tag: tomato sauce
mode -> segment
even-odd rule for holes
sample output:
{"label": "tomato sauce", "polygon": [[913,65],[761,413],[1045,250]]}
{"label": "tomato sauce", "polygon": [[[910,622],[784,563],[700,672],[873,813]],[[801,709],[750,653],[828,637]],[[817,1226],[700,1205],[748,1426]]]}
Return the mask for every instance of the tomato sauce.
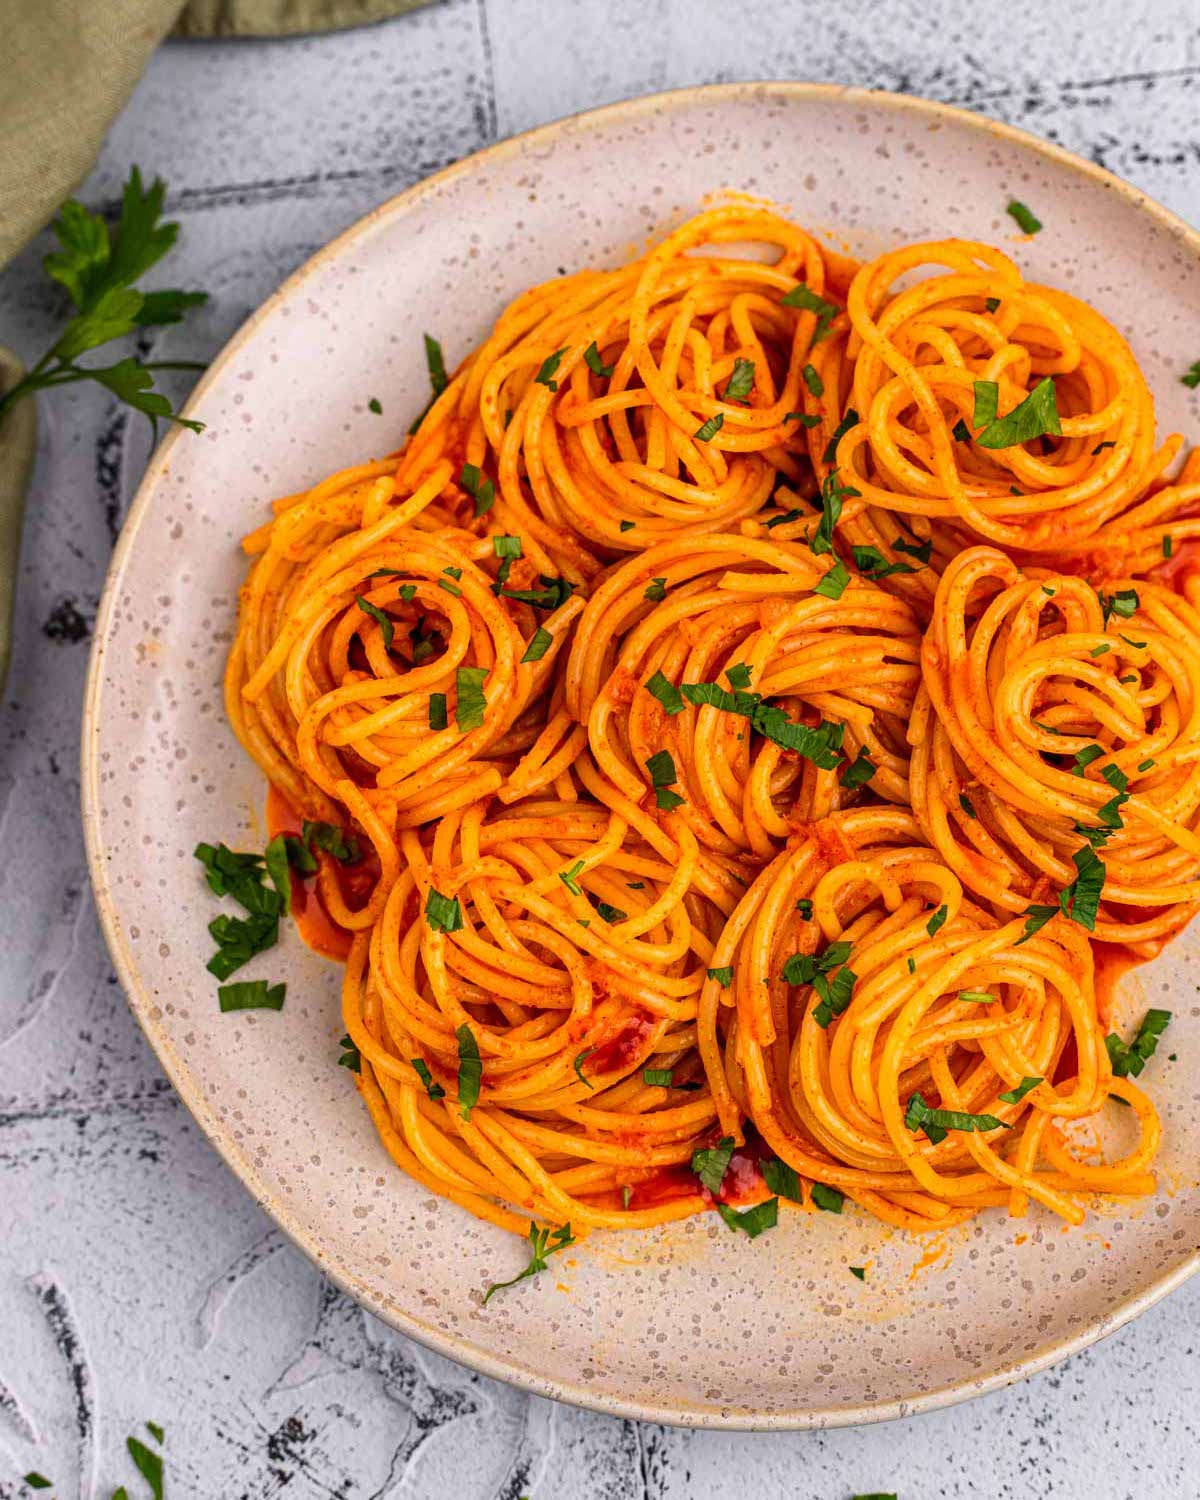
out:
{"label": "tomato sauce", "polygon": [[[322,956],[344,962],[349,952],[352,935],[333,920],[323,902],[315,876],[304,877],[291,869],[291,912],[298,931],[306,945]],[[324,852],[313,850],[318,862],[333,869],[347,905],[354,910],[367,903],[378,877],[378,863],[372,853],[353,866],[344,866]],[[272,785],[268,792],[266,816],[269,839],[281,833],[300,838],[303,820],[283,795]]]}
{"label": "tomato sauce", "polygon": [[644,1013],[638,1013],[627,1021],[620,1032],[608,1041],[600,1045],[586,1058],[586,1073],[598,1075],[613,1071],[627,1071],[634,1065],[653,1027],[653,1022],[650,1016]]}
{"label": "tomato sauce", "polygon": [[1150,570],[1149,577],[1193,602],[1200,589],[1200,539],[1186,538],[1175,545],[1171,558],[1166,558]]}
{"label": "tomato sauce", "polygon": [[[774,1155],[751,1129],[744,1145],[735,1149],[716,1200],[692,1171],[689,1163],[680,1163],[658,1168],[631,1188],[629,1207],[635,1209],[644,1209],[698,1194],[708,1203],[718,1201],[730,1205],[748,1205],[761,1200],[766,1194],[766,1185],[761,1168],[762,1161]],[[714,1132],[698,1149],[703,1149],[717,1145],[718,1138]]]}

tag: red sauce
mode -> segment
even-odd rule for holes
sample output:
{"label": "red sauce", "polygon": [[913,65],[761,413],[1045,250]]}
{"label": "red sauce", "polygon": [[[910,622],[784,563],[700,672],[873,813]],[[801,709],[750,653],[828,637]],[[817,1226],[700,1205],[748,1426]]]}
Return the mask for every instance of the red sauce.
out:
{"label": "red sauce", "polygon": [[1200,589],[1200,538],[1186,538],[1175,545],[1171,558],[1165,558],[1150,571],[1148,576],[1155,581],[1170,588],[1193,602]]}
{"label": "red sauce", "polygon": [[[344,962],[350,950],[351,934],[335,922],[327,910],[321,897],[316,877],[303,877],[291,870],[291,911],[297,928],[304,942],[312,949],[323,956]],[[343,898],[351,909],[358,909],[368,901],[378,879],[378,863],[372,853],[355,866],[344,866],[320,851],[315,851],[318,862],[333,869],[342,891]],[[302,818],[275,787],[271,786],[268,793],[266,815],[269,838],[281,833],[301,837]]]}
{"label": "red sauce", "polygon": [[650,1016],[640,1013],[628,1020],[620,1031],[613,1038],[597,1047],[586,1060],[586,1073],[598,1075],[613,1071],[623,1072],[630,1070],[637,1060],[654,1025]]}
{"label": "red sauce", "polygon": [[[762,1199],[767,1192],[760,1163],[774,1155],[752,1130],[744,1145],[735,1149],[721,1185],[719,1201],[732,1205],[752,1204]],[[629,1207],[644,1209],[699,1193],[709,1204],[716,1201],[691,1170],[687,1162],[658,1168],[632,1187]],[[714,1131],[699,1149],[716,1145],[718,1137]]]}

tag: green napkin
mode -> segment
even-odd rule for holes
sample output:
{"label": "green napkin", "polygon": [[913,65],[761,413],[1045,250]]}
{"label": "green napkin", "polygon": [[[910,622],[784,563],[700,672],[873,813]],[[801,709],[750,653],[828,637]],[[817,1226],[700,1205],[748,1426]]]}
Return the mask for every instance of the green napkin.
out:
{"label": "green napkin", "polygon": [[[109,125],[125,104],[156,46],[173,27],[181,36],[271,36],[326,30],[375,21],[417,8],[428,0],[190,0],[48,0],[0,0],[0,208],[0,268],[13,258],[53,216],[90,170]],[[12,612],[24,491],[32,463],[35,435],[34,401],[26,398],[0,424],[0,689],[4,683],[10,653]],[[0,392],[11,387],[22,371],[15,357],[0,347]]]}

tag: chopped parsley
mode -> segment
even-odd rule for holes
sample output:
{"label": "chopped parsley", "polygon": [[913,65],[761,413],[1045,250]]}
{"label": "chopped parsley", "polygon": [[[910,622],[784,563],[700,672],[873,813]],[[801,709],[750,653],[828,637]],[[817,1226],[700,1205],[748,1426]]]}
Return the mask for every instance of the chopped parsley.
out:
{"label": "chopped parsley", "polygon": [[755,365],[754,361],[739,357],[735,359],[732,371],[722,398],[728,402],[743,401],[748,397],[753,389],[755,380]]}
{"label": "chopped parsley", "polygon": [[461,930],[464,925],[461,907],[457,897],[446,897],[431,887],[427,895],[425,910],[426,922],[432,930],[447,933],[451,933]]}
{"label": "chopped parsley", "polygon": [[995,1002],[997,997],[989,992],[970,990],[958,991],[958,1000],[983,1004],[990,1004]]}
{"label": "chopped parsley", "polygon": [[574,590],[575,585],[563,578],[539,575],[540,589],[515,590],[504,587],[496,590],[500,596],[529,604],[533,607],[549,611],[556,609],[569,599]]}
{"label": "chopped parsley", "polygon": [[719,1194],[723,1180],[732,1159],[734,1148],[734,1139],[730,1135],[722,1138],[715,1147],[699,1149],[693,1153],[690,1164],[691,1170],[699,1179],[702,1184],[714,1197]]}
{"label": "chopped parsley", "polygon": [[1052,377],[1043,378],[1025,398],[1003,418],[997,418],[998,386],[993,382],[974,381],[975,401],[974,426],[981,426],[981,415],[992,413],[975,440],[981,448],[1001,449],[1019,445],[1048,434],[1059,436],[1062,430],[1056,402],[1056,390]]}
{"label": "chopped parsley", "polygon": [[1191,389],[1195,389],[1200,386],[1200,361],[1196,361],[1189,369],[1186,374],[1181,377],[1181,382],[1187,387]]}
{"label": "chopped parsley", "polygon": [[1071,856],[1078,875],[1059,893],[1059,906],[1063,913],[1089,931],[1094,931],[1100,897],[1106,879],[1106,868],[1090,844],[1084,844]]}
{"label": "chopped parsley", "polygon": [[428,723],[431,730],[442,730],[448,728],[447,706],[446,693],[432,693],[429,698],[428,711]]}
{"label": "chopped parsley", "polygon": [[653,578],[650,584],[645,588],[643,597],[649,602],[660,602],[665,598],[666,588],[666,575]]}
{"label": "chopped parsley", "polygon": [[522,664],[535,662],[544,657],[554,640],[553,634],[543,627],[538,626],[528,644],[525,651],[520,660]]}
{"label": "chopped parsley", "polygon": [[497,1291],[514,1285],[547,1269],[547,1256],[575,1243],[569,1222],[554,1230],[546,1226],[540,1227],[531,1222],[528,1236],[531,1248],[531,1256],[528,1265],[516,1276],[507,1281],[491,1284],[484,1293],[483,1302],[484,1307]]}
{"label": "chopped parsley", "polygon": [[831,472],[822,484],[821,493],[822,517],[809,544],[812,552],[819,555],[833,551],[833,533],[841,516],[845,499],[858,497],[862,493],[850,487],[841,485],[835,472]]}
{"label": "chopped parsley", "polygon": [[657,1069],[648,1067],[643,1069],[642,1075],[644,1083],[648,1086],[654,1086],[681,1091],[693,1092],[698,1090],[703,1086],[698,1082],[693,1081],[680,1083],[674,1083],[674,1069]]}
{"label": "chopped parsley", "polygon": [[778,1210],[778,1198],[772,1197],[744,1210],[737,1210],[722,1202],[716,1204],[717,1211],[731,1230],[743,1230],[750,1238],[754,1238],[777,1224]]}
{"label": "chopped parsley", "polygon": [[1013,199],[1007,206],[1006,211],[1016,222],[1020,228],[1025,234],[1032,235],[1040,231],[1043,226],[1041,222],[1027,206],[1018,200]]}
{"label": "chopped parsley", "polygon": [[841,781],[844,787],[853,790],[867,784],[875,775],[878,769],[864,748],[860,747],[855,760],[843,770]]}
{"label": "chopped parsley", "polygon": [[368,402],[368,409],[374,414],[382,414],[383,407],[377,397],[372,397]]}
{"label": "chopped parsley", "polygon": [[483,726],[487,700],[482,688],[489,669],[482,667],[458,667],[456,671],[456,723],[460,732],[466,732]]}
{"label": "chopped parsley", "polygon": [[859,1266],[850,1266],[849,1270],[858,1280],[865,1281],[866,1275],[866,1268]]}
{"label": "chopped parsley", "polygon": [[780,708],[765,703],[760,694],[740,690],[730,691],[715,683],[685,684],[679,686],[683,698],[694,705],[704,704],[748,719],[752,729],[786,749],[792,750],[821,769],[834,770],[841,762],[840,752],[845,725],[822,720],[815,728],[797,724]]}
{"label": "chopped parsley", "polygon": [[282,1009],[286,994],[286,986],[283,982],[270,986],[264,978],[222,985],[218,987],[219,1009],[224,1013],[236,1011],[265,1008],[277,1011]]}
{"label": "chopped parsley", "polygon": [[428,1098],[433,1101],[444,1098],[446,1092],[443,1086],[434,1080],[433,1076],[425,1060],[419,1057],[410,1058],[411,1064],[425,1088]]}
{"label": "chopped parsley", "polygon": [[1110,1033],[1104,1041],[1114,1075],[1121,1078],[1140,1075],[1146,1063],[1155,1053],[1159,1039],[1172,1018],[1172,1012],[1160,1009],[1149,1009],[1143,1017],[1133,1041],[1127,1044],[1114,1033]]}
{"label": "chopped parsley", "polygon": [[834,462],[838,445],[842,437],[860,422],[859,414],[853,408],[849,408],[844,415],[832,434],[823,456],[823,462],[828,464]]}
{"label": "chopped parsley", "polygon": [[711,441],[722,428],[724,421],[724,415],[719,413],[704,421],[693,435],[695,440],[705,442]]}
{"label": "chopped parsley", "polygon": [[557,392],[558,384],[554,377],[566,351],[565,347],[546,357],[542,363],[535,377],[535,382],[548,387],[551,392]]}
{"label": "chopped parsley", "polygon": [[811,920],[813,913],[813,901],[809,898],[799,898],[795,903],[795,909],[802,919],[807,920]]}
{"label": "chopped parsley", "polygon": [[590,1090],[594,1090],[594,1086],[582,1071],[583,1062],[596,1051],[596,1047],[589,1047],[578,1053],[573,1060],[573,1068],[581,1082]]}
{"label": "chopped parsley", "polygon": [[677,773],[673,759],[669,751],[663,750],[654,754],[646,760],[645,765],[650,774],[658,808],[665,811],[670,811],[682,805],[685,798],[668,789],[677,783]]}
{"label": "chopped parsley", "polygon": [[588,367],[598,378],[607,379],[613,374],[614,366],[604,364],[594,340],[584,352],[584,360]]}
{"label": "chopped parsley", "polygon": [[989,1114],[977,1114],[929,1107],[919,1091],[915,1091],[909,1099],[904,1118],[905,1127],[915,1133],[918,1129],[923,1130],[927,1138],[934,1144],[941,1142],[951,1130],[982,1133],[997,1129],[1007,1128],[1004,1122]]}
{"label": "chopped parsley", "polygon": [[909,574],[915,571],[911,565],[900,561],[889,563],[880,551],[874,546],[854,545],[852,549],[855,565],[858,571],[873,581],[878,581],[896,574]]}
{"label": "chopped parsley", "polygon": [[918,544],[912,544],[899,537],[892,544],[894,550],[915,557],[921,565],[929,565],[932,553],[932,538]]}
{"label": "chopped parsley", "polygon": [[460,475],[459,484],[473,498],[475,518],[483,517],[492,507],[495,500],[495,490],[493,480],[483,477],[478,466],[464,462]]}
{"label": "chopped parsley", "polygon": [[842,1213],[845,1199],[845,1195],[838,1189],[822,1183],[814,1182],[811,1191],[812,1201],[817,1208],[823,1211],[838,1214]]}
{"label": "chopped parsley", "polygon": [[734,972],[733,965],[706,969],[707,978],[714,981],[726,989],[732,984]]}
{"label": "chopped parsley", "polygon": [[579,859],[566,870],[559,872],[559,879],[571,894],[578,897],[583,893],[578,883],[578,877],[583,871],[585,867],[584,859]]}
{"label": "chopped parsley", "polygon": [[816,345],[827,335],[830,325],[841,309],[827,301],[811,290],[805,283],[801,282],[781,298],[781,305],[817,313],[817,320],[811,344]]}
{"label": "chopped parsley", "polygon": [[469,1025],[465,1023],[456,1028],[459,1062],[457,1087],[460,1116],[469,1121],[472,1110],[479,1098],[482,1079],[482,1063],[477,1041]]}
{"label": "chopped parsley", "polygon": [[1098,595],[1102,610],[1103,621],[1106,627],[1111,616],[1115,615],[1119,618],[1126,619],[1131,618],[1139,608],[1140,600],[1136,590],[1127,589],[1118,591],[1109,596],[1100,591]]}
{"label": "chopped parsley", "polygon": [[958,801],[962,810],[970,819],[977,819],[978,815],[972,803],[965,793],[960,793]]}
{"label": "chopped parsley", "polygon": [[394,623],[390,616],[383,610],[370,601],[356,594],[356,602],[360,610],[375,621],[379,625],[385,650],[390,650],[392,646],[394,637]]}
{"label": "chopped parsley", "polygon": [[762,1160],[761,1167],[762,1174],[769,1191],[779,1197],[784,1197],[796,1202],[803,1202],[803,1192],[798,1174],[788,1163],[776,1158]]}
{"label": "chopped parsley", "polygon": [[809,391],[814,397],[819,398],[823,396],[825,388],[822,379],[811,363],[806,363],[802,371],[802,376]]}
{"label": "chopped parsley", "polygon": [[946,921],[948,916],[948,908],[944,903],[935,911],[926,924],[927,933],[931,937],[935,936]]}
{"label": "chopped parsley", "polygon": [[597,901],[597,914],[607,923],[611,924],[626,920],[628,913],[605,902]]}
{"label": "chopped parsley", "polygon": [[1021,1079],[1020,1084],[1013,1089],[1000,1094],[999,1099],[1003,1102],[1014,1104],[1021,1102],[1030,1091],[1043,1081],[1042,1077],[1026,1076]]}
{"label": "chopped parsley", "polygon": [[850,581],[850,574],[843,561],[839,558],[814,586],[813,592],[835,601],[840,599]]}

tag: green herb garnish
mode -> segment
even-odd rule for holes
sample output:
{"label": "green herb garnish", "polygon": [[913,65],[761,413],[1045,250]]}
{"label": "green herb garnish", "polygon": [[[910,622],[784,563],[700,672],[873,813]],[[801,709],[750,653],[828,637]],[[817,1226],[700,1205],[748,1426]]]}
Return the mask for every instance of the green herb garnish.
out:
{"label": "green herb garnish", "polygon": [[490,1285],[486,1291],[483,1300],[484,1307],[495,1292],[514,1285],[547,1269],[547,1256],[575,1243],[569,1222],[558,1229],[551,1230],[548,1226],[540,1227],[530,1222],[529,1237],[531,1248],[531,1257],[528,1265],[515,1277],[510,1280]]}
{"label": "green herb garnish", "polygon": [[1007,206],[1006,212],[1013,218],[1024,233],[1031,235],[1035,234],[1041,230],[1043,226],[1041,222],[1026,205],[1017,200],[1012,200]]}
{"label": "green herb garnish", "polygon": [[482,1077],[482,1063],[477,1041],[469,1025],[465,1023],[456,1028],[459,1061],[457,1089],[460,1114],[464,1120],[469,1120],[471,1111],[479,1099]]}
{"label": "green herb garnish", "polygon": [[160,222],[167,188],[158,177],[147,189],[135,165],[124,186],[116,238],[111,238],[106,221],[75,199],[66,200],[51,227],[61,247],[43,258],[43,271],[64,288],[75,310],[56,342],[0,400],[0,418],[18,402],[36,391],[88,380],[100,383],[126,404],[148,416],[156,437],[159,417],[197,432],[203,431],[202,423],[180,417],[166,397],[152,388],[157,370],[202,370],[203,364],[173,361],[145,363],[131,356],[109,366],[80,366],[80,355],[143,327],[180,323],[187,309],[206,302],[208,294],[170,289],[142,293],[132,285],[174,247],[180,225]]}
{"label": "green herb garnish", "polygon": [[259,980],[237,982],[220,986],[217,991],[220,1010],[224,1013],[236,1011],[265,1008],[278,1011],[282,1008],[286,994],[286,986],[283,982],[269,987],[267,980]]}
{"label": "green herb garnish", "polygon": [[457,897],[446,897],[431,887],[427,895],[425,910],[426,922],[432,930],[449,934],[461,930],[464,925],[461,907]]}

